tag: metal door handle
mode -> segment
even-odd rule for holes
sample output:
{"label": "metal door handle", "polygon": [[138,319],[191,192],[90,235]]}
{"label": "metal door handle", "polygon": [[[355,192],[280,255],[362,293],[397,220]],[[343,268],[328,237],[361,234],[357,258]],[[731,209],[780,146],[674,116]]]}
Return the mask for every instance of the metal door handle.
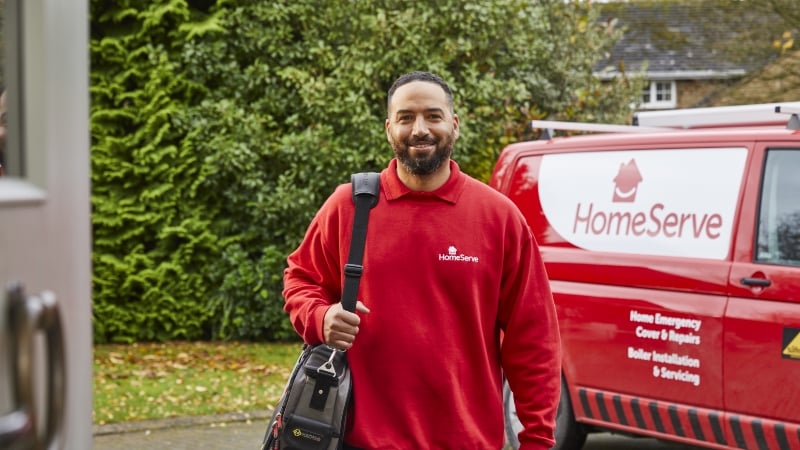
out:
{"label": "metal door handle", "polygon": [[772,284],[770,280],[761,278],[745,277],[740,280],[741,284],[748,286],[764,287],[768,287]]}
{"label": "metal door handle", "polygon": [[[57,303],[53,294],[48,292],[26,298],[21,285],[16,284],[8,289],[8,305],[7,326],[10,336],[9,343],[11,359],[11,383],[13,412],[0,418],[0,448],[43,449],[55,449],[61,447],[65,402],[66,372],[62,327]],[[39,428],[39,417],[35,403],[33,363],[35,355],[34,337],[38,331],[44,335],[45,364],[46,397],[43,427]]]}

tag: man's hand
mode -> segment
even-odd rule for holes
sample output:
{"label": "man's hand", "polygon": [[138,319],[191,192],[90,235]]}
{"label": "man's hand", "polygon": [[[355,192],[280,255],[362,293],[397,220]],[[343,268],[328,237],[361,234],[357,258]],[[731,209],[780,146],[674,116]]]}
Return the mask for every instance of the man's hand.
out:
{"label": "man's hand", "polygon": [[[341,303],[337,303],[328,309],[324,317],[323,324],[323,336],[326,345],[341,350],[346,350],[352,347],[355,337],[359,330],[359,326],[361,319],[357,314],[344,310]],[[361,301],[357,301],[356,307],[356,311],[364,314],[368,314],[369,310]]]}

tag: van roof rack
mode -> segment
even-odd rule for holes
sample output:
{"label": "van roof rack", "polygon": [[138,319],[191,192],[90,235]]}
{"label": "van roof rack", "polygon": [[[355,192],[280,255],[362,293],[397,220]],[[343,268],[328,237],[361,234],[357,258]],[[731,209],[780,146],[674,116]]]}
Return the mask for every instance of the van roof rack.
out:
{"label": "van roof rack", "polygon": [[[681,109],[662,111],[648,111],[634,113],[633,124],[640,126],[651,126],[684,129],[747,126],[787,125],[787,129],[799,129],[792,128],[793,122],[800,122],[797,115],[800,110],[800,102],[787,102],[783,103],[771,103],[731,106]],[[791,114],[788,125],[785,117],[777,113],[786,113]]]}
{"label": "van roof rack", "polygon": [[672,128],[662,127],[640,126],[608,124],[545,120],[531,120],[530,125],[532,129],[539,129],[543,130],[539,140],[548,140],[552,138],[554,130],[561,130],[591,132],[606,133],[641,133],[659,131],[676,131]]}
{"label": "van roof rack", "polygon": [[790,130],[800,130],[800,107],[784,106],[775,106],[775,112],[782,114],[790,114],[789,120],[787,123],[786,128]]}
{"label": "van roof rack", "polygon": [[[540,140],[548,140],[552,138],[555,130],[607,133],[637,133],[662,131],[675,131],[681,129],[712,128],[743,126],[772,126],[785,125],[788,130],[800,130],[800,102],[786,102],[748,105],[681,109],[662,111],[647,111],[634,113],[633,125],[604,124],[546,120],[530,120],[531,129],[542,129]],[[788,122],[783,114],[789,114]]]}

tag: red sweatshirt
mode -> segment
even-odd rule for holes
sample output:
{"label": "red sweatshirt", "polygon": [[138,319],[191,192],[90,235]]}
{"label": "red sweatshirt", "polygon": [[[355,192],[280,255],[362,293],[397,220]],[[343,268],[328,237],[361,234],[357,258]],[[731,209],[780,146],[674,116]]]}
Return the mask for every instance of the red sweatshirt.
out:
{"label": "red sweatshirt", "polygon": [[[515,394],[518,417],[526,427],[519,437],[523,450],[548,449],[553,445],[554,420],[560,389],[560,343],[556,317],[548,280],[535,242],[519,210],[506,198],[484,184],[462,173],[453,161],[449,180],[439,189],[430,193],[410,191],[396,176],[396,159],[381,174],[381,196],[369,219],[363,273],[358,298],[372,311],[363,317],[356,340],[348,353],[353,378],[354,406],[345,440],[349,445],[366,449],[499,449],[503,447],[502,378],[504,372]],[[300,247],[289,256],[284,279],[285,308],[296,330],[310,345],[322,342],[322,321],[327,308],[339,301],[344,279],[342,270],[348,256],[354,208],[349,184],[339,186],[316,214]]]}

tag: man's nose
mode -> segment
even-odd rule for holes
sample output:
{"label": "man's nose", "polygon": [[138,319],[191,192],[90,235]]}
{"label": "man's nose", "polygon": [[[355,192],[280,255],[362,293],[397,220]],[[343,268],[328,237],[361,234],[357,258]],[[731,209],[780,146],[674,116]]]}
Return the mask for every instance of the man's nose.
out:
{"label": "man's nose", "polygon": [[415,136],[422,136],[428,134],[428,128],[424,118],[425,117],[421,116],[416,118],[412,131]]}

